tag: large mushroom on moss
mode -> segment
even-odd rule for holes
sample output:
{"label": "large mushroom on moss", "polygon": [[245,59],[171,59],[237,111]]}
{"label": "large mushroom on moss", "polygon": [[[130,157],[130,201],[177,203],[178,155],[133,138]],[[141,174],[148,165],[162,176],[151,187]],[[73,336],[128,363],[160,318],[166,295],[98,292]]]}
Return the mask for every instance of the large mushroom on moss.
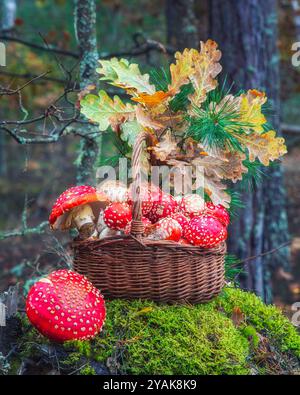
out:
{"label": "large mushroom on moss", "polygon": [[85,276],[72,271],[63,269],[54,272],[36,282],[31,288],[28,294],[26,302],[26,312],[30,321],[36,328],[42,334],[53,341],[62,342],[70,340],[85,340],[93,337],[101,331],[104,322],[106,313],[104,300],[99,290],[92,285]]}
{"label": "large mushroom on moss", "polygon": [[60,195],[53,206],[49,219],[49,222],[52,229],[57,230],[57,229],[64,230],[75,228],[78,230],[80,239],[86,239],[90,237],[97,237],[97,233],[95,221],[95,217],[97,217],[101,208],[105,207],[108,203],[106,195],[97,191],[94,187],[85,185],[72,187],[68,189]]}

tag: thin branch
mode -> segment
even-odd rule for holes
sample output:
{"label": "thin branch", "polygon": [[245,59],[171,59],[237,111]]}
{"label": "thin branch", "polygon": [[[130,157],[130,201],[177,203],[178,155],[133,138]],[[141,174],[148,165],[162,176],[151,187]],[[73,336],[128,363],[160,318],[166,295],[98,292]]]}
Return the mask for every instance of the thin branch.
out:
{"label": "thin branch", "polygon": [[[0,69],[0,75],[2,75],[15,78],[26,79],[30,78],[32,79],[32,83],[37,83],[41,84],[49,81],[50,82],[55,82],[57,83],[65,86],[68,82],[66,80],[53,77],[41,76],[36,75],[29,73],[18,74],[18,73],[4,71]],[[120,90],[111,88],[106,89],[106,90],[108,94],[121,96],[122,97],[127,97],[126,93]],[[72,92],[78,92],[80,91],[78,82],[71,80],[73,81],[69,81],[69,86],[72,87]]]}
{"label": "thin branch", "polygon": [[[100,53],[100,59],[108,59],[112,57],[117,57],[128,56],[128,57],[145,55],[150,52],[155,51],[162,52],[169,55],[173,55],[175,53],[175,49],[169,46],[166,46],[155,40],[146,39],[143,43],[139,43],[134,47],[128,50],[124,51],[109,53]],[[42,51],[56,54],[64,56],[68,56],[76,59],[80,59],[80,55],[76,52],[65,50],[49,45],[39,45],[23,39],[17,37],[9,36],[4,34],[0,35],[0,40],[15,42],[19,43],[26,46]]]}
{"label": "thin branch", "polygon": [[287,124],[283,123],[282,125],[281,123],[281,129],[284,135],[285,134],[294,134],[299,135],[300,133],[300,127],[299,125]]}
{"label": "thin branch", "polygon": [[[67,81],[63,79],[52,77],[47,77],[46,75],[42,76],[40,76],[27,72],[29,73],[22,73],[20,74],[12,72],[1,70],[0,75],[16,78],[25,79],[32,79],[32,83],[37,82],[41,83],[41,81],[45,81],[54,82],[65,85]],[[75,89],[79,89],[79,85],[76,81],[71,81],[71,85],[73,85]],[[36,81],[39,79],[40,81]]]}
{"label": "thin branch", "polygon": [[28,81],[20,87],[16,89],[14,89],[4,88],[1,92],[0,90],[0,95],[13,95],[17,94],[27,86],[37,80],[42,78],[47,75],[50,71],[46,71],[39,75],[34,76]]}
{"label": "thin branch", "polygon": [[31,234],[40,234],[44,233],[46,229],[49,225],[48,221],[45,221],[38,225],[39,226],[29,228],[27,227],[22,227],[21,229],[17,230],[9,231],[1,233],[0,234],[0,240],[3,240],[7,238],[14,237],[23,236]]}
{"label": "thin branch", "polygon": [[288,241],[282,244],[277,247],[270,250],[262,253],[255,256],[251,256],[243,260],[239,261],[239,264],[243,264],[249,261],[256,259],[260,257],[263,257],[267,255],[272,254],[276,252],[282,248],[283,248],[291,244],[291,240]]}
{"label": "thin branch", "polygon": [[42,51],[55,53],[60,55],[67,56],[77,59],[81,56],[77,53],[70,51],[61,49],[56,47],[50,46],[39,45],[23,39],[17,37],[9,36],[4,34],[0,35],[0,40],[8,41],[13,42],[19,43],[25,46]]}
{"label": "thin branch", "polygon": [[55,134],[45,135],[47,136],[25,137],[21,136],[18,132],[20,132],[16,128],[12,130],[6,127],[0,125],[0,129],[2,129],[8,133],[11,137],[21,145],[32,144],[33,144],[56,143],[63,134],[67,127],[76,122],[76,119],[73,119],[68,122]]}

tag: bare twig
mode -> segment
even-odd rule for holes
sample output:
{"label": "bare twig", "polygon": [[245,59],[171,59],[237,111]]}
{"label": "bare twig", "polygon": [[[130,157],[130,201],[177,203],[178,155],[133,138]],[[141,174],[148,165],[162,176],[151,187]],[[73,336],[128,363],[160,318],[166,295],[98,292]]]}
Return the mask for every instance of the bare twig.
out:
{"label": "bare twig", "polygon": [[40,234],[45,232],[49,225],[48,221],[41,222],[38,226],[29,228],[27,226],[26,228],[22,227],[21,229],[0,233],[0,240],[4,240],[4,239],[12,237],[23,236],[31,234]]}
{"label": "bare twig", "polygon": [[260,257],[263,257],[267,255],[272,254],[276,252],[282,248],[283,248],[291,244],[291,240],[288,241],[282,244],[277,247],[270,250],[262,253],[255,256],[251,256],[240,261],[238,265],[241,264],[243,264],[249,261],[256,259]]}
{"label": "bare twig", "polygon": [[46,71],[39,75],[34,76],[28,81],[20,87],[16,89],[12,89],[4,88],[4,89],[0,91],[0,95],[13,95],[17,94],[27,86],[37,80],[42,78],[47,75],[50,71]]}
{"label": "bare twig", "polygon": [[[100,59],[108,59],[112,57],[120,57],[125,56],[129,57],[145,55],[150,52],[155,51],[162,52],[169,55],[173,55],[175,51],[172,47],[163,45],[159,42],[154,40],[147,39],[142,43],[136,43],[137,45],[129,50],[112,53],[100,53]],[[80,55],[74,51],[64,50],[50,45],[42,45],[36,44],[18,37],[0,34],[0,40],[8,41],[12,42],[16,42],[31,48],[42,51],[70,57],[77,59],[80,59]]]}
{"label": "bare twig", "polygon": [[78,53],[72,51],[66,50],[61,49],[56,47],[50,46],[39,45],[26,40],[22,39],[18,37],[1,34],[0,36],[0,40],[8,41],[13,42],[19,43],[25,46],[42,51],[54,53],[65,56],[68,56],[77,59],[80,57]]}

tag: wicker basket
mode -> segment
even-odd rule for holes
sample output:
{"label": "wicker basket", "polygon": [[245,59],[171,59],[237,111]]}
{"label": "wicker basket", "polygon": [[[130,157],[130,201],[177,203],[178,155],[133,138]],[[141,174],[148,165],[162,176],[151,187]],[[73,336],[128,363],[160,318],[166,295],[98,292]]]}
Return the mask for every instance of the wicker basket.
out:
{"label": "wicker basket", "polygon": [[[190,245],[183,245],[169,241],[153,241],[142,237],[143,227],[141,220],[141,201],[137,198],[133,205],[132,213],[133,219],[130,235],[112,237],[101,240],[92,240],[76,241],[72,244],[74,251],[74,269],[78,272],[87,276],[92,283],[101,290],[104,295],[109,298],[142,299],[148,299],[160,302],[198,303],[207,301],[219,294],[224,284],[224,263],[226,251],[226,244],[224,243],[212,249],[203,249]],[[138,138],[133,149],[132,166],[134,180],[139,181],[140,173],[140,157],[147,134],[141,134]]]}

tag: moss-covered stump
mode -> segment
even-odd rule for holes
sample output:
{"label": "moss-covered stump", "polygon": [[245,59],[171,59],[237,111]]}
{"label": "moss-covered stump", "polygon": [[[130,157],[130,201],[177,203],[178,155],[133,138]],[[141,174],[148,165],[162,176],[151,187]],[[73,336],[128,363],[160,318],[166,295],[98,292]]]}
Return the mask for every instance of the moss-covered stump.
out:
{"label": "moss-covered stump", "polygon": [[299,373],[300,337],[293,325],[282,314],[276,307],[264,305],[259,298],[250,293],[227,287],[218,298],[207,304],[193,306],[187,305],[159,305],[149,301],[130,301],[116,300],[107,302],[107,319],[102,333],[91,342],[70,342],[63,345],[55,345],[48,342],[33,329],[28,323],[24,322],[23,335],[19,340],[19,351],[11,361],[10,374],[20,369],[21,360],[34,361],[34,367],[42,360],[47,363],[55,373],[98,374],[104,373],[131,374],[286,374]]}

